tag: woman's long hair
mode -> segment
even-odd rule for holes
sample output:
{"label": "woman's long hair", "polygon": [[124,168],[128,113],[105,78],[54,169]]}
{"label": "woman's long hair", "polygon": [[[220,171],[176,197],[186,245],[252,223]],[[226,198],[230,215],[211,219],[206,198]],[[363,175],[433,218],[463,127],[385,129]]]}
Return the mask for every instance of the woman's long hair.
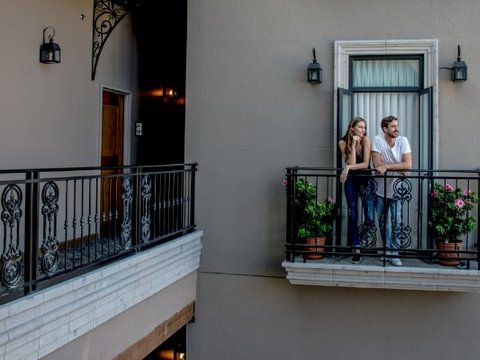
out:
{"label": "woman's long hair", "polygon": [[[351,148],[353,141],[353,137],[352,128],[353,128],[360,122],[364,122],[365,124],[365,132],[364,136],[367,136],[367,125],[365,120],[361,117],[353,117],[349,123],[345,134],[342,138],[341,140],[342,140],[346,143],[345,152],[345,160],[348,160],[350,156]],[[363,148],[363,138],[361,144]]]}

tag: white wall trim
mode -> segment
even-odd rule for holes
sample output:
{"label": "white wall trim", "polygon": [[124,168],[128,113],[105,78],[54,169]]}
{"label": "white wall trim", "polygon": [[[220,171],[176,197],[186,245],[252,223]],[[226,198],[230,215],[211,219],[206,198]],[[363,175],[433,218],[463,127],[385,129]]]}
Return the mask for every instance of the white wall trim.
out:
{"label": "white wall trim", "polygon": [[[389,55],[412,54],[424,54],[424,84],[425,88],[433,86],[433,106],[432,113],[434,126],[433,130],[434,166],[437,167],[438,159],[438,89],[438,39],[409,39],[407,40],[365,40],[343,41],[335,41],[334,80],[334,111],[335,117],[333,126],[334,130],[334,144],[336,144],[337,124],[336,120],[338,99],[337,88],[348,88],[349,80],[349,57],[355,55]],[[335,154],[334,163],[335,168],[337,159]]]}
{"label": "white wall trim", "polygon": [[358,288],[389,289],[433,291],[467,292],[480,292],[480,270],[465,270],[439,266],[421,267],[407,266],[397,267],[390,265],[356,265],[345,263],[333,263],[324,258],[323,260],[304,263],[283,261],[282,265],[287,272],[287,278],[291,284],[300,285],[327,286]]}

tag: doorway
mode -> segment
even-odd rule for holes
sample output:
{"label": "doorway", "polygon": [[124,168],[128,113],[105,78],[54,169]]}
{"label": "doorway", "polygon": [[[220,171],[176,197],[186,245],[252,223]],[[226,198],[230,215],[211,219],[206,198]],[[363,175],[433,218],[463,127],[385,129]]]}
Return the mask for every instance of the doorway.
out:
{"label": "doorway", "polygon": [[[334,145],[335,149],[339,139],[344,135],[348,123],[353,116],[360,116],[366,120],[369,138],[373,139],[375,135],[381,134],[380,121],[385,116],[393,115],[399,119],[402,134],[408,138],[412,147],[413,169],[432,169],[436,167],[437,157],[438,118],[437,95],[438,73],[437,40],[371,40],[369,41],[335,41],[335,86],[337,90],[335,96],[336,116]],[[416,246],[418,242],[427,239],[424,228],[417,228],[421,222],[416,214],[427,215],[425,200],[415,201],[409,207],[416,210],[406,215],[402,220],[406,230],[401,234],[411,240],[411,246]],[[347,209],[341,185],[337,183],[337,198],[342,200],[341,233],[346,235]],[[425,182],[419,180],[412,184],[412,199],[423,199],[414,194],[426,191],[429,185]],[[344,165],[339,152],[335,151],[335,166],[341,169]],[[369,246],[374,245],[379,237],[379,232],[370,235]],[[343,238],[341,243],[346,244],[347,239]]]}
{"label": "doorway", "polygon": [[121,176],[116,176],[122,173],[121,167],[124,163],[124,134],[125,112],[125,94],[108,89],[102,89],[102,96],[101,142],[101,191],[100,206],[101,222],[100,231],[103,237],[115,237],[116,233],[119,228],[118,214],[121,214],[122,205]]}

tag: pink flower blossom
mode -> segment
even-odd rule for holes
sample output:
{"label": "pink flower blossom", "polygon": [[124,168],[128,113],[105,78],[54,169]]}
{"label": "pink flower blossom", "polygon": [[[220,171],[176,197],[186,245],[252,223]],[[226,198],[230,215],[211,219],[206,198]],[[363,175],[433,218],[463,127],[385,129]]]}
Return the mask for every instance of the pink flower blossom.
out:
{"label": "pink flower blossom", "polygon": [[460,208],[464,208],[463,207],[465,204],[463,200],[459,198],[458,197],[455,201],[455,205]]}
{"label": "pink flower blossom", "polygon": [[444,187],[445,190],[449,192],[453,191],[455,189],[451,186],[453,185],[448,184],[447,183]]}
{"label": "pink flower blossom", "polygon": [[434,192],[433,191],[431,195],[432,197],[433,198],[437,198],[438,197],[438,193],[439,192],[435,191]]}
{"label": "pink flower blossom", "polygon": [[285,188],[286,187],[288,183],[289,182],[285,179],[283,179],[282,184]]}
{"label": "pink flower blossom", "polygon": [[328,196],[328,200],[327,198],[328,203],[332,204],[333,202],[333,198],[330,196]]}
{"label": "pink flower blossom", "polygon": [[463,194],[466,196],[470,196],[471,194],[471,190],[469,189],[467,190],[465,190]]}

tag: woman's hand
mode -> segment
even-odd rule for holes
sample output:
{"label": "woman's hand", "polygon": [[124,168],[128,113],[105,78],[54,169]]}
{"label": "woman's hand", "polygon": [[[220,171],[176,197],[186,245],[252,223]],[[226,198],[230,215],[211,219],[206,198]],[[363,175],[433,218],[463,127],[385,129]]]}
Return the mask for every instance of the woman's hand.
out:
{"label": "woman's hand", "polygon": [[340,176],[340,181],[341,183],[345,183],[346,180],[348,175],[349,169],[349,168],[347,165],[343,170]]}

